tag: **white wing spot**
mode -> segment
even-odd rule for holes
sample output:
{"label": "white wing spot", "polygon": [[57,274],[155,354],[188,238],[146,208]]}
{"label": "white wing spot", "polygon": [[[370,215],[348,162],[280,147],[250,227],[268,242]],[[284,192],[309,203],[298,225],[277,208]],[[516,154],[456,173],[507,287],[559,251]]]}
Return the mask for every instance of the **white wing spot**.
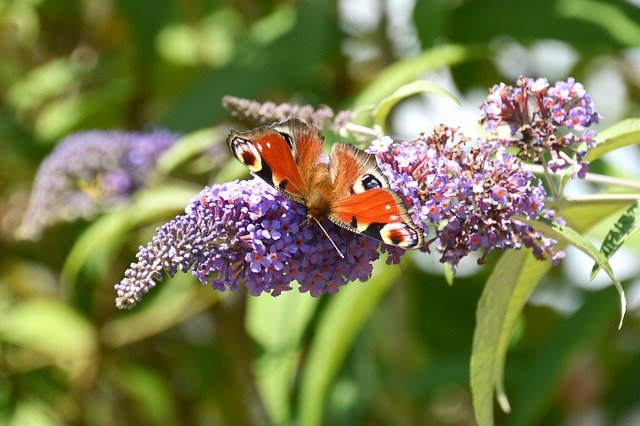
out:
{"label": "white wing spot", "polygon": [[386,210],[390,210],[391,209],[391,205],[386,205],[385,208]]}
{"label": "white wing spot", "polygon": [[271,145],[268,141],[266,144],[267,148],[271,148]]}
{"label": "white wing spot", "polygon": [[256,145],[259,151],[261,152],[263,151],[263,147],[261,143],[256,143]]}

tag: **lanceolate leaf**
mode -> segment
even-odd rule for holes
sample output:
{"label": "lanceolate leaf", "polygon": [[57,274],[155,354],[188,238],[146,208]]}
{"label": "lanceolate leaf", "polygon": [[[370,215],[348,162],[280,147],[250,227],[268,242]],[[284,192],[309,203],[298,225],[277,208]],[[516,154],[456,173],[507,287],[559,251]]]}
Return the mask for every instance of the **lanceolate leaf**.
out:
{"label": "lanceolate leaf", "polygon": [[322,424],[322,417],[326,395],[330,385],[359,330],[393,282],[396,275],[392,268],[385,268],[381,267],[382,260],[378,260],[374,266],[374,275],[367,283],[361,285],[354,283],[343,288],[340,293],[331,298],[317,323],[319,324],[309,350],[305,369],[301,378],[301,386],[298,401],[298,417],[295,424],[313,426]]}
{"label": "lanceolate leaf", "polygon": [[601,157],[609,152],[626,146],[640,143],[640,119],[627,119],[599,133],[597,137],[597,145],[588,151],[585,160],[591,162]]}
{"label": "lanceolate leaf", "polygon": [[483,55],[482,48],[456,45],[445,45],[424,51],[419,55],[396,62],[383,70],[371,84],[364,90],[352,104],[359,107],[378,103],[382,99],[390,95],[401,86],[415,80],[424,73],[436,69],[461,63]]}
{"label": "lanceolate leaf", "polygon": [[[503,371],[506,353],[516,322],[530,294],[543,276],[547,273],[551,265],[547,262],[542,262],[534,258],[528,250],[507,251],[499,261],[486,284],[477,309],[477,322],[474,336],[470,371],[473,400],[477,420],[480,425],[493,425],[494,407],[493,399],[495,394],[504,411],[508,412],[510,408],[503,386]],[[586,215],[584,206],[574,207],[570,206],[562,210],[562,215],[582,233],[621,207],[616,204],[611,206],[603,205],[593,206]],[[555,248],[560,249],[567,243],[563,238]]]}
{"label": "lanceolate leaf", "polygon": [[[628,238],[640,230],[640,200],[634,204],[622,214],[607,235],[600,250],[603,255],[606,259],[610,259],[624,243]],[[600,267],[597,263],[592,267],[591,278],[592,280],[594,278],[600,269]]]}
{"label": "lanceolate leaf", "polygon": [[407,97],[420,93],[433,93],[445,97],[457,105],[460,105],[459,100],[453,95],[440,86],[429,81],[419,80],[405,85],[396,90],[393,94],[381,100],[373,112],[374,122],[384,130],[387,117],[393,107]]}
{"label": "lanceolate leaf", "polygon": [[509,413],[510,409],[503,388],[503,368],[507,349],[515,323],[530,294],[540,280],[548,271],[551,266],[549,262],[542,262],[534,258],[528,250],[507,251],[499,261],[488,280],[478,305],[476,326],[473,342],[471,362],[471,386],[477,422],[481,426],[493,424],[494,388],[496,388],[498,400],[503,410]]}
{"label": "lanceolate leaf", "polygon": [[616,315],[618,300],[609,288],[587,294],[582,307],[574,314],[562,320],[538,351],[523,378],[521,387],[513,403],[514,410],[508,421],[511,426],[518,426],[540,424],[540,417],[552,403],[556,390],[566,375],[567,367],[578,353],[584,351],[585,347],[590,347],[610,332],[612,321]]}
{"label": "lanceolate leaf", "polygon": [[626,299],[624,291],[619,281],[615,275],[606,257],[586,238],[571,228],[546,219],[534,220],[522,219],[523,222],[547,236],[570,244],[577,248],[584,253],[593,258],[597,265],[607,273],[611,279],[620,296],[621,312],[620,322],[619,326],[621,326],[626,310]]}

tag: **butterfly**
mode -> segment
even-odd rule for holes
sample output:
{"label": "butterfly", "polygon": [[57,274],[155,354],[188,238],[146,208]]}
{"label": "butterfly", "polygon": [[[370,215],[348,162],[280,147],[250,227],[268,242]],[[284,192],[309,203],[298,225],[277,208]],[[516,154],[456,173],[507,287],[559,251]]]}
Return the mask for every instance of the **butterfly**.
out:
{"label": "butterfly", "polygon": [[294,117],[286,121],[244,132],[231,130],[227,138],[227,143],[234,156],[252,172],[277,189],[287,198],[306,207],[308,221],[314,220],[321,227],[320,220],[326,217],[335,224],[350,231],[377,239],[385,243],[406,249],[421,248],[424,244],[423,231],[411,219],[401,197],[391,189],[388,181],[380,169],[374,156],[350,144],[336,143],[331,148],[328,165],[323,159],[323,138],[316,128]]}

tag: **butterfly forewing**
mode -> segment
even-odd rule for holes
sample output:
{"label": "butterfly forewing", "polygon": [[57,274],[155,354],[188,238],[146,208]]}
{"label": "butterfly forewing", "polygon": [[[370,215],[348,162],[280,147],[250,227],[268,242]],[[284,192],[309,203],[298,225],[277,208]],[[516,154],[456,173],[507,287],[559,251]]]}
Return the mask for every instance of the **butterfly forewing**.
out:
{"label": "butterfly forewing", "polygon": [[227,143],[234,155],[254,173],[264,180],[278,189],[286,196],[299,203],[304,204],[304,197],[307,192],[306,182],[301,173],[295,158],[295,146],[290,145],[292,140],[290,135],[275,130],[269,127],[263,127],[246,132],[236,132],[232,130],[227,139]]}

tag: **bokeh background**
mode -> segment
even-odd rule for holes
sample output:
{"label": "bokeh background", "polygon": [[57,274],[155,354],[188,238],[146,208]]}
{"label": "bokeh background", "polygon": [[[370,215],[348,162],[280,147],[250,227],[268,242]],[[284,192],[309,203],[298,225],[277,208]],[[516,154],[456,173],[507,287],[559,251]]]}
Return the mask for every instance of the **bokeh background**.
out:
{"label": "bokeh background", "polygon": [[[474,425],[469,386],[469,365],[477,301],[498,254],[481,267],[472,259],[462,265],[453,286],[447,284],[436,258],[412,252],[400,268],[378,264],[370,282],[349,284],[340,294],[317,299],[295,292],[277,298],[215,293],[185,273],[166,280],[130,312],[115,309],[113,286],[157,226],[174,217],[203,186],[247,175],[241,166],[227,163],[226,149],[219,149],[229,128],[248,125],[234,121],[220,103],[225,95],[268,101],[331,106],[335,111],[373,105],[402,85],[421,78],[437,82],[461,99],[461,107],[433,96],[414,96],[399,104],[389,120],[392,135],[408,138],[441,122],[475,133],[479,106],[492,84],[514,81],[519,75],[544,76],[553,81],[571,76],[584,83],[604,117],[600,130],[626,117],[638,116],[640,97],[640,5],[639,1],[573,0],[518,2],[507,0],[167,1],[147,0],[0,0],[0,389],[0,423],[17,425],[208,424],[419,424]],[[640,424],[640,334],[638,316],[638,244],[632,244],[613,259],[613,266],[628,288],[631,309],[623,329],[617,332],[617,297],[604,278],[588,282],[589,263],[570,249],[566,260],[541,282],[519,320],[507,359],[504,378],[513,413],[496,412],[498,424]],[[35,173],[43,158],[70,132],[91,129],[145,130],[163,128],[195,139],[174,157],[162,160],[157,176],[127,204],[93,219],[53,225],[36,242],[19,239],[16,232],[26,209]],[[638,153],[632,147],[592,166],[601,173],[638,178],[640,173]],[[572,190],[581,193],[590,189],[577,184]],[[601,238],[606,225],[592,233]]]}

